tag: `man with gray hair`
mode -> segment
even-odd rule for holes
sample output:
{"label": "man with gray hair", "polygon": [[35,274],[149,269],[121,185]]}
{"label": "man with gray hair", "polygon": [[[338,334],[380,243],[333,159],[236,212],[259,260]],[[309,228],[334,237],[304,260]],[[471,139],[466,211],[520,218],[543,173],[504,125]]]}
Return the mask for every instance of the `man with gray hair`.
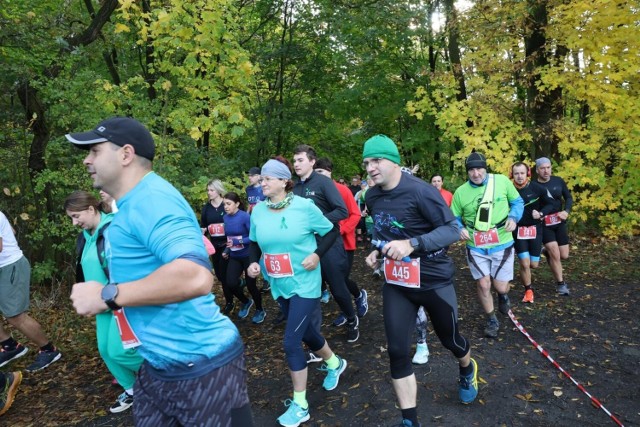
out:
{"label": "man with gray hair", "polygon": [[556,282],[556,290],[559,295],[566,296],[570,294],[569,289],[563,278],[562,260],[569,258],[569,240],[567,224],[567,219],[571,210],[573,202],[572,196],[565,182],[562,178],[552,175],[551,161],[544,156],[536,160],[537,181],[547,193],[547,197],[543,200],[542,209],[551,203],[552,207],[551,212],[544,216],[543,239],[544,248],[543,253],[546,257]]}

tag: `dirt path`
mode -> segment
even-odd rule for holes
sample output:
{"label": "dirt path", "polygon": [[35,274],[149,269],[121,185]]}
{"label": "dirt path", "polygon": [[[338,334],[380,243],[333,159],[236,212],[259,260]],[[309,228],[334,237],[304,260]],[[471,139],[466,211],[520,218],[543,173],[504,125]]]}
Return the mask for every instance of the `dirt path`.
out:
{"label": "dirt path", "polygon": [[[533,305],[520,304],[521,292],[517,287],[511,293],[514,314],[533,337],[567,371],[627,426],[640,425],[640,388],[638,384],[640,367],[639,284],[637,244],[607,248],[585,240],[573,252],[565,270],[573,294],[569,298],[555,296],[550,274],[545,266],[535,273],[536,299]],[[501,327],[498,339],[493,340],[482,337],[484,321],[475,293],[475,288],[462,257],[462,248],[457,246],[450,250],[456,260],[461,332],[471,341],[473,356],[479,363],[480,391],[477,402],[467,406],[459,404],[457,398],[457,362],[441,345],[431,330],[429,336],[430,359],[428,364],[414,368],[419,385],[418,408],[423,425],[462,426],[597,426],[616,425],[613,421],[531,345],[506,317],[500,317]],[[389,426],[400,421],[390,383],[380,296],[382,283],[372,278],[363,263],[364,251],[359,251],[353,276],[369,291],[370,311],[361,323],[361,337],[356,344],[347,344],[343,330],[329,325],[338,312],[334,302],[324,306],[324,332],[334,350],[348,360],[349,365],[336,390],[328,393],[321,388],[323,374],[310,366],[308,393],[312,419],[303,426]],[[91,323],[68,314],[64,324],[74,325],[68,330],[55,329],[65,353],[64,361],[37,375],[26,375],[14,407],[0,420],[2,425],[51,425],[128,426],[133,424],[129,414],[117,416],[107,415],[106,410],[119,391],[109,385],[110,378],[91,348]],[[237,322],[245,341],[250,391],[256,426],[276,426],[275,418],[284,410],[283,401],[290,397],[291,387],[281,347],[283,327],[270,325],[275,311],[273,300],[266,303],[269,315],[264,325],[258,326],[245,322]],[[23,368],[27,360],[11,368]]]}

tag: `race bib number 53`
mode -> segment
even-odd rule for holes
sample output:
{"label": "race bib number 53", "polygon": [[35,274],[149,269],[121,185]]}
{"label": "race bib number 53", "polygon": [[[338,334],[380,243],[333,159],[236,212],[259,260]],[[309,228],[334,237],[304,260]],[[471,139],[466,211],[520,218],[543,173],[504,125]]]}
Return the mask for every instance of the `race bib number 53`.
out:
{"label": "race bib number 53", "polygon": [[412,259],[408,262],[402,261],[397,261],[385,258],[384,265],[385,278],[387,283],[393,284],[410,288],[420,288],[420,258]]}
{"label": "race bib number 53", "polygon": [[294,275],[291,260],[290,253],[283,253],[281,254],[265,254],[264,259],[265,267],[269,276],[276,278],[285,277],[289,277]]}

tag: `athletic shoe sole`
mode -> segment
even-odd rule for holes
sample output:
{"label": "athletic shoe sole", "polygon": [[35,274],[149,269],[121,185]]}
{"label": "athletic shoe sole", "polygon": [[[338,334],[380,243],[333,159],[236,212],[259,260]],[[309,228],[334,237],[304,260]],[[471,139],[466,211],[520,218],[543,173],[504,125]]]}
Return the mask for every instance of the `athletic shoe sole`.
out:
{"label": "athletic shoe sole", "polygon": [[322,362],[323,360],[322,358],[316,355],[312,352],[308,352],[307,357],[307,364],[312,363]]}
{"label": "athletic shoe sole", "polygon": [[331,388],[325,388],[323,384],[323,388],[328,391],[334,390],[338,386],[339,382],[339,379],[341,375],[346,369],[347,365],[347,361],[345,359],[341,359],[343,363],[342,367],[339,371],[337,375],[337,377],[335,385]]}
{"label": "athletic shoe sole", "polygon": [[347,321],[346,317],[342,316],[344,317],[338,318],[332,322],[332,325],[336,327],[339,327],[344,325],[348,322]]}
{"label": "athletic shoe sole", "polygon": [[28,366],[26,369],[26,371],[32,373],[32,372],[36,372],[42,370],[46,368],[52,364],[57,361],[62,357],[62,353],[58,353],[50,362],[45,365],[42,366],[37,368],[31,368],[31,370]]}
{"label": "athletic shoe sole", "polygon": [[[16,394],[18,386],[19,386],[22,380],[22,372],[13,372],[13,381],[10,385],[7,391],[6,401],[5,401],[4,405],[0,410],[0,415],[2,415],[8,411],[12,404]],[[8,374],[6,378],[8,381]]]}
{"label": "athletic shoe sole", "polygon": [[467,405],[473,403],[477,397],[479,391],[478,386],[477,375],[478,377],[478,366],[476,361],[472,358],[471,359],[471,363],[472,363],[474,368],[473,372],[472,381],[472,387],[475,383],[476,395],[471,400],[465,401],[461,399],[460,400],[461,404]]}
{"label": "athletic shoe sole", "polygon": [[115,414],[123,412],[129,409],[133,404],[134,403],[130,403],[128,404],[121,404],[120,406],[113,408],[115,407],[111,407],[109,410],[110,412]]}
{"label": "athletic shoe sole", "polygon": [[293,424],[283,424],[282,422],[278,421],[279,424],[284,427],[297,427],[301,424],[309,420],[310,418],[310,414],[307,414],[307,415],[300,419],[297,423]]}
{"label": "athletic shoe sole", "polygon": [[29,350],[28,347],[23,347],[23,350],[20,352],[16,354],[11,358],[7,360],[0,364],[0,367],[2,367],[15,360],[27,354],[28,350]]}

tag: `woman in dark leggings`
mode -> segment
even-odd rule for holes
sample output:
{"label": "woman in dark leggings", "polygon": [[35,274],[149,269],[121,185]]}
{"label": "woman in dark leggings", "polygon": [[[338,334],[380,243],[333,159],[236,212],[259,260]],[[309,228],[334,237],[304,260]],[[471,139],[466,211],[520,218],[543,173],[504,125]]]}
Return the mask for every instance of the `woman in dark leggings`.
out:
{"label": "woman in dark leggings", "polygon": [[[333,352],[321,333],[320,288],[321,281],[320,258],[334,244],[339,232],[333,225],[310,200],[293,195],[290,166],[284,157],[277,160],[270,160],[261,168],[263,194],[268,198],[262,203],[257,204],[252,212],[250,235],[253,241],[250,249],[252,262],[247,270],[247,274],[255,278],[262,272],[258,261],[264,253],[265,267],[271,286],[271,295],[278,301],[288,318],[285,328],[283,346],[293,386],[293,397],[284,404],[289,408],[277,419],[281,426],[297,426],[309,419],[309,404],[306,397],[308,371],[306,358],[302,346],[303,342],[324,361],[322,368],[327,374],[323,382],[324,390],[334,390],[338,385],[340,377],[348,363]],[[316,233],[321,237],[316,242]]]}
{"label": "woman in dark leggings", "polygon": [[226,247],[223,253],[223,258],[228,259],[225,296],[227,291],[240,300],[242,304],[237,316],[241,319],[248,317],[250,308],[255,304],[256,310],[251,322],[258,324],[264,321],[266,313],[262,305],[262,296],[256,285],[256,279],[248,276],[246,278],[246,285],[253,299],[248,299],[244,294],[240,285],[240,278],[249,265],[249,248],[250,216],[244,209],[244,205],[236,192],[229,192],[224,197],[223,203],[226,215],[223,217],[227,239]]}
{"label": "woman in dark leggings", "polygon": [[234,307],[233,300],[233,294],[224,292],[226,279],[227,260],[223,258],[222,254],[226,246],[226,239],[224,227],[224,213],[223,197],[225,190],[221,181],[217,179],[211,179],[207,185],[208,202],[203,207],[201,212],[200,227],[204,234],[209,236],[209,238],[216,251],[211,257],[212,264],[216,278],[221,283],[227,305],[222,310],[224,314],[230,314]]}

